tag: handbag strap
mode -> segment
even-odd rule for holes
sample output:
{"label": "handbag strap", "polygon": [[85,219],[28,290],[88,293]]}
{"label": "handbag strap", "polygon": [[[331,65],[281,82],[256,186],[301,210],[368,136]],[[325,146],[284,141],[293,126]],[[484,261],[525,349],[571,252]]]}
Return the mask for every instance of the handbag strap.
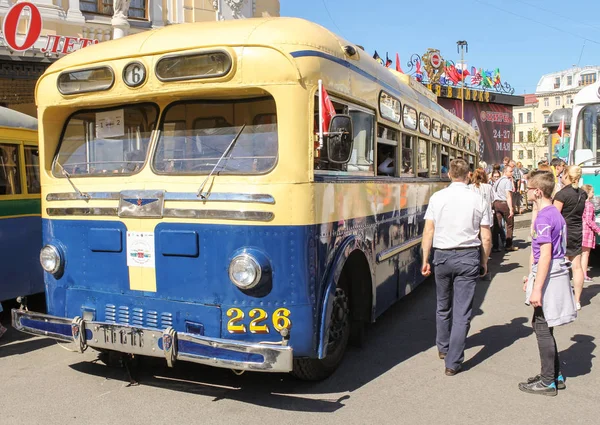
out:
{"label": "handbag strap", "polygon": [[564,216],[564,218],[565,220],[573,214],[577,208],[581,200],[581,193],[579,193],[577,202],[575,206],[567,216]]}

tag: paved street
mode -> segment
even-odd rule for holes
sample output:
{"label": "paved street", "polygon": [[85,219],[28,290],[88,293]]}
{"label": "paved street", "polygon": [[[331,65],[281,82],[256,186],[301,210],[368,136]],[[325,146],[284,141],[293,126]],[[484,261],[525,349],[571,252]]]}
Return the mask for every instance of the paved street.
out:
{"label": "paved street", "polygon": [[[95,353],[91,350],[82,355],[68,352],[53,341],[21,335],[12,330],[0,341],[0,382],[4,383],[0,403],[0,423],[51,424],[231,424],[304,424],[309,423],[348,424],[395,423],[426,424],[463,424],[598,423],[600,377],[593,369],[600,326],[600,272],[591,271],[597,283],[587,284],[582,301],[583,309],[577,321],[555,331],[568,388],[553,398],[523,394],[517,388],[518,382],[539,372],[539,359],[535,338],[528,323],[532,310],[523,304],[522,280],[529,251],[525,249],[507,255],[495,254],[491,262],[492,282],[479,282],[464,371],[453,378],[445,376],[443,362],[436,357],[434,316],[435,294],[433,280],[428,281],[385,314],[370,328],[365,349],[350,349],[342,366],[332,378],[317,384],[301,383],[286,375],[246,374],[237,377],[230,371],[180,363],[171,371],[159,361],[138,368],[140,386],[128,386],[126,370],[95,363]],[[525,248],[526,229],[519,229],[516,235],[518,247]]]}

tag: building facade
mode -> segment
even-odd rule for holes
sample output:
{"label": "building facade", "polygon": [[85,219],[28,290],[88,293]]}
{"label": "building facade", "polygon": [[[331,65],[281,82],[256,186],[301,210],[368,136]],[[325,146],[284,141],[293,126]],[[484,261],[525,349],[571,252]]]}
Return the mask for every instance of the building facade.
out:
{"label": "building facade", "polygon": [[22,112],[35,117],[36,111],[34,96],[35,83],[49,65],[62,56],[89,45],[172,24],[269,16],[280,16],[280,0],[32,0],[33,7],[25,6],[25,2],[16,3],[12,0],[0,0],[0,19],[3,31],[0,35],[0,105]]}
{"label": "building facade", "polygon": [[[555,149],[557,137],[556,133],[561,121],[555,122],[556,117],[564,116],[558,111],[571,109],[574,96],[583,87],[597,81],[600,73],[600,66],[587,66],[585,67],[575,67],[565,70],[543,75],[538,82],[535,94],[525,94],[525,106],[513,108],[514,127],[513,138],[514,152],[513,156],[515,160],[521,161],[526,168],[536,167],[538,161],[544,158],[548,159],[556,154]],[[571,121],[566,121],[564,125],[567,139]]]}

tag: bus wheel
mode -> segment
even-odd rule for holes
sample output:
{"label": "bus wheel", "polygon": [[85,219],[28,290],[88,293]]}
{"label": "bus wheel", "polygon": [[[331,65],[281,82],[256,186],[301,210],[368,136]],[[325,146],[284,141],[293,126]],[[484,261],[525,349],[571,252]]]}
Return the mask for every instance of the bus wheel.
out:
{"label": "bus wheel", "polygon": [[342,359],[349,341],[351,325],[351,320],[350,301],[348,295],[347,290],[339,286],[336,290],[332,308],[326,357],[322,359],[316,359],[304,358],[294,359],[294,365],[292,374],[299,379],[310,381],[316,381],[325,379],[335,371]]}

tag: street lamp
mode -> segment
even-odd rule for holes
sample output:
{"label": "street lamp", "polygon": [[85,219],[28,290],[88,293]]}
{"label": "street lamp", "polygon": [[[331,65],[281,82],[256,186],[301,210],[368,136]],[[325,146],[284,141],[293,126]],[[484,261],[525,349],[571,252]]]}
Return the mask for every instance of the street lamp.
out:
{"label": "street lamp", "polygon": [[464,62],[464,58],[465,48],[468,54],[468,42],[465,40],[460,40],[455,43],[457,43],[457,53],[460,52],[461,54],[462,87],[461,96],[461,117],[464,121],[464,89],[465,85],[464,68],[465,70]]}

